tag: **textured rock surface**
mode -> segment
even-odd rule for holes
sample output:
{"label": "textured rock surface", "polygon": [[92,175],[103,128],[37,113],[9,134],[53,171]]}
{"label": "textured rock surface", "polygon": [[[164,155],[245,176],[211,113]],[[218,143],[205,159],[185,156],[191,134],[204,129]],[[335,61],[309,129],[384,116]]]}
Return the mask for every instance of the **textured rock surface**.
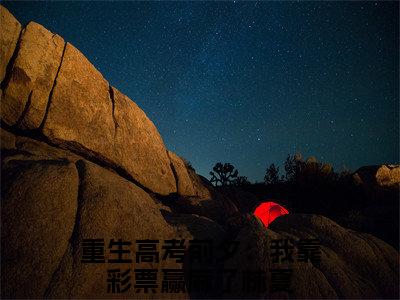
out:
{"label": "textured rock surface", "polygon": [[[174,229],[165,221],[153,199],[142,190],[133,184],[117,175],[94,164],[80,160],[77,164],[80,176],[79,212],[76,221],[80,225],[76,230],[69,251],[65,253],[59,271],[60,277],[52,282],[52,288],[46,294],[51,297],[65,297],[69,295],[73,298],[100,298],[107,295],[107,268],[114,266],[123,270],[139,268],[159,268],[172,267],[172,265],[162,261],[158,264],[152,263],[136,263],[134,254],[135,248],[135,239],[166,239],[174,237]],[[120,239],[124,241],[131,241],[132,245],[123,249],[128,249],[132,252],[123,257],[133,259],[132,263],[108,264],[95,264],[81,263],[82,251],[82,241],[86,238],[104,238],[108,249],[110,239]],[[133,286],[123,297],[146,297],[145,293],[135,295]],[[105,260],[115,259],[116,255],[106,251]],[[179,268],[178,264],[173,267]],[[132,279],[134,274],[132,270]]]}
{"label": "textured rock surface", "polygon": [[201,199],[210,199],[212,196],[210,191],[210,187],[211,189],[213,188],[209,182],[204,182],[201,177],[202,176],[197,175],[195,171],[189,167],[188,166],[187,171],[192,181],[194,190],[196,197],[200,198]]}
{"label": "textured rock surface", "polygon": [[27,129],[35,129],[39,127],[45,114],[50,93],[60,64],[64,46],[64,40],[59,36],[50,32],[42,26],[34,22],[30,22],[23,31],[20,40],[17,55],[11,70],[10,79],[4,91],[2,102],[2,119],[9,125],[14,125],[18,122],[18,126]]}
{"label": "textured rock surface", "polygon": [[26,160],[10,160],[2,165],[1,237],[2,289],[2,298],[38,298],[42,296],[51,279],[53,271],[57,268],[60,258],[66,249],[73,230],[75,217],[77,210],[78,182],[78,174],[73,163],[57,160],[30,161]]}
{"label": "textured rock surface", "polygon": [[114,137],[115,133],[114,122],[112,116],[113,105],[109,92],[109,86],[107,82],[103,77],[84,56],[82,53],[69,43],[67,43],[65,50],[63,59],[55,85],[50,103],[49,110],[43,125],[43,133],[47,138],[54,143],[63,145],[69,148],[72,148],[89,156],[95,154],[104,160],[115,161],[114,146]]}
{"label": "textured rock surface", "polygon": [[112,166],[122,169],[145,187],[156,193],[165,195],[176,191],[176,186],[168,157],[162,139],[154,125],[140,108],[128,98],[115,89],[110,87],[105,79],[75,47],[67,43],[61,67],[56,82],[50,104],[48,113],[43,126],[43,133],[52,142],[66,148],[71,149],[87,157],[94,158]]}
{"label": "textured rock surface", "polygon": [[222,241],[225,235],[224,229],[220,225],[214,221],[208,218],[194,214],[187,214],[165,213],[164,211],[164,216],[168,223],[174,226],[178,237],[188,240],[192,239],[207,240],[207,239],[211,240],[215,243]]}
{"label": "textured rock surface", "polygon": [[[2,162],[2,178],[2,274],[7,271],[7,276],[2,276],[2,298],[40,298],[44,296],[55,298],[68,298],[107,297],[107,268],[114,266],[123,269],[146,268],[181,268],[183,263],[177,263],[173,260],[162,261],[158,264],[150,263],[135,264],[135,239],[170,239],[179,237],[174,226],[169,224],[162,215],[157,204],[146,192],[120,176],[93,163],[80,159],[75,164],[67,160],[74,156],[56,160],[43,158],[44,146],[34,154],[27,152],[29,139],[22,137],[14,137],[17,141],[14,150],[25,154],[21,157],[14,153]],[[82,253],[82,241],[86,238],[104,238],[106,249],[111,239],[121,239],[132,242],[129,256],[134,262],[119,264],[91,264],[81,263]],[[151,294],[135,294],[133,286],[125,297],[151,297]],[[62,150],[50,151],[48,145],[49,157],[68,153]],[[116,258],[106,251],[105,260]],[[184,293],[177,296],[185,297]],[[156,298],[163,298],[162,294]],[[161,277],[159,283],[161,288]]]}
{"label": "textured rock surface", "polygon": [[196,195],[194,190],[193,183],[188,173],[188,171],[183,160],[181,158],[171,151],[168,151],[169,158],[170,158],[173,170],[174,170],[177,182],[177,188],[178,194],[182,195],[183,196],[194,196]]}
{"label": "textured rock surface", "polygon": [[395,187],[399,188],[400,186],[400,166],[398,165],[382,165],[378,170],[376,174],[377,181],[380,186],[391,187]]}
{"label": "textured rock surface", "polygon": [[[347,230],[327,218],[315,215],[300,215],[290,214],[277,218],[271,225],[269,229],[265,229],[258,221],[251,222],[242,228],[237,237],[240,242],[240,247],[236,255],[225,264],[225,268],[229,267],[236,268],[241,271],[252,270],[260,270],[265,271],[267,283],[265,293],[254,293],[252,297],[276,298],[280,297],[288,298],[397,298],[399,292],[397,283],[399,279],[399,267],[398,252],[390,246],[378,239],[369,235]],[[285,239],[289,238],[297,241],[301,238],[317,238],[321,244],[321,263],[302,262],[296,261],[297,244],[293,251],[294,263],[285,262],[277,263],[272,263],[270,243],[272,239]],[[274,268],[291,268],[293,273],[291,278],[290,293],[271,292],[271,275],[270,270]],[[240,288],[239,282],[235,281],[232,295],[244,295]]]}
{"label": "textured rock surface", "polygon": [[112,88],[115,106],[113,112],[116,124],[115,146],[118,164],[125,169],[138,181],[144,186],[159,194],[165,195],[176,192],[176,184],[174,176],[170,166],[170,161],[167,154],[167,150],[161,137],[157,129],[151,121],[146,115],[134,102],[114,88]]}
{"label": "textured rock surface", "polygon": [[21,25],[7,9],[0,5],[0,22],[1,26],[0,43],[0,82],[2,82],[6,74],[6,69],[9,62],[14,52],[20,33],[21,29]]}

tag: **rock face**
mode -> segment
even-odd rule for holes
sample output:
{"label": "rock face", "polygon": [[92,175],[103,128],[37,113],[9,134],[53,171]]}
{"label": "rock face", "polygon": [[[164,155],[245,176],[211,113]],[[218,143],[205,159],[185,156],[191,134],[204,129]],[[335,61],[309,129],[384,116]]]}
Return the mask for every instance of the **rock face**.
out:
{"label": "rock face", "polygon": [[0,9],[0,22],[2,25],[0,37],[0,81],[2,82],[6,74],[6,69],[9,62],[13,54],[16,47],[19,36],[20,35],[21,27],[20,23],[14,18],[6,8],[2,7]]}
{"label": "rock face", "polygon": [[[236,298],[288,296],[284,294],[275,294],[268,288],[265,292],[242,293],[240,274],[250,268],[268,270],[273,267],[267,247],[271,238],[292,238],[315,237],[321,241],[323,251],[321,265],[294,262],[292,291],[289,296],[307,298],[398,297],[398,253],[390,246],[372,236],[347,230],[321,216],[307,215],[289,215],[278,219],[267,230],[251,216],[244,218],[228,196],[221,195],[178,156],[167,150],[155,126],[135,103],[109,84],[79,50],[36,23],[30,23],[21,31],[21,26],[5,8],[0,5],[1,79],[1,212],[1,298],[176,298],[221,297]],[[202,293],[187,291],[171,294],[159,292],[165,284],[161,275],[167,269],[185,270],[185,280],[197,268],[207,268],[214,275],[225,269],[236,269],[239,275],[233,279],[231,293],[222,290],[223,282],[221,278],[214,280],[216,288]],[[187,246],[191,239],[205,240],[218,246],[213,250],[226,252],[220,243],[235,238],[240,244],[239,250],[231,257],[194,264]],[[134,284],[138,276],[135,272],[141,269],[153,269],[157,274],[158,294],[138,292]],[[138,259],[139,246],[135,242],[156,240],[160,256],[158,263]],[[163,258],[161,248],[163,241],[184,240],[186,247],[180,248],[184,261]],[[127,273],[132,287],[121,295],[111,294],[109,283],[117,278],[116,270]],[[378,177],[386,184],[391,184],[393,176],[382,171]],[[91,242],[96,242],[95,254],[102,260],[88,263],[94,254],[90,250]],[[113,262],[118,254],[133,261]],[[267,276],[262,284],[269,286],[271,278]]]}
{"label": "rock face", "polygon": [[[232,292],[225,294],[225,297],[270,298],[319,299],[323,298],[334,299],[338,298],[353,299],[372,298],[376,299],[389,298],[398,298],[399,294],[398,284],[399,276],[398,269],[399,263],[398,252],[382,241],[370,235],[347,230],[330,220],[322,216],[289,214],[277,218],[268,229],[264,228],[260,222],[250,220],[239,232],[236,240],[241,243],[235,255],[226,262],[225,268],[237,269],[239,273],[249,271],[259,271],[264,272],[267,284],[264,291],[245,293],[241,290],[240,276],[232,282]],[[320,262],[304,262],[298,261],[299,246],[295,243],[302,239],[316,239],[320,241],[321,257]],[[289,292],[273,291],[272,274],[274,269],[288,269],[292,271],[289,283]],[[274,262],[272,254],[277,252],[271,246],[272,241],[278,240],[282,243],[289,238],[294,242],[294,249],[290,251],[293,262],[281,260],[285,255],[284,247],[278,250],[280,261]]]}
{"label": "rock face", "polygon": [[88,156],[93,157],[123,170],[144,186],[154,192],[165,195],[176,191],[176,185],[164,144],[156,128],[143,112],[129,99],[114,88],[110,87],[105,79],[75,47],[67,43],[59,74],[56,80],[53,94],[50,100],[49,110],[43,125],[43,133],[50,141]]}
{"label": "rock face", "polygon": [[178,193],[183,196],[195,196],[195,191],[193,186],[193,182],[190,177],[187,169],[183,160],[174,153],[172,151],[168,151],[168,154],[170,158],[173,171],[174,171],[177,181],[177,185]]}
{"label": "rock face", "polygon": [[64,41],[60,36],[53,34],[37,23],[30,22],[23,30],[20,38],[15,60],[11,70],[10,79],[7,83],[3,94],[1,118],[9,125],[16,125],[25,129],[35,129],[39,127],[44,117],[49,97],[61,60],[64,47]]}
{"label": "rock face", "polygon": [[[157,263],[136,263],[135,258],[135,240],[155,239],[160,241],[160,249],[162,240],[175,239],[212,238],[220,241],[224,233],[223,228],[211,219],[191,214],[179,214],[168,212],[169,208],[161,205],[141,188],[112,171],[84,159],[70,152],[27,137],[17,136],[1,128],[2,178],[1,227],[2,271],[9,276],[2,276],[2,298],[39,298],[43,297],[58,298],[102,298],[111,296],[107,293],[107,264],[82,263],[84,239],[104,238],[106,250],[112,239],[132,242],[130,255],[133,263],[108,264],[108,269],[113,266],[123,269],[156,268],[161,274],[161,269],[182,269],[182,263],[167,260]],[[130,298],[146,298],[152,295],[138,294],[133,287],[124,296]],[[110,252],[106,252],[105,261],[113,257]],[[168,294],[157,294],[157,298],[169,297]],[[187,294],[181,293],[177,297],[187,298]],[[158,286],[162,285],[160,275]]]}
{"label": "rock face", "polygon": [[114,138],[115,130],[112,115],[113,104],[109,92],[109,86],[107,82],[103,77],[77,49],[67,42],[60,70],[55,82],[54,89],[50,102],[49,109],[43,124],[43,133],[52,142],[58,144],[64,143],[69,147],[75,146],[77,150],[86,151],[95,151],[103,156],[103,159],[114,160]]}
{"label": "rock face", "polygon": [[1,262],[2,266],[2,298],[36,298],[43,293],[51,279],[52,272],[57,268],[60,258],[66,249],[74,227],[74,222],[77,211],[78,181],[78,174],[74,164],[66,161],[58,160],[35,161],[29,160],[10,159],[3,165],[2,174],[6,175],[2,184],[1,242],[2,252]]}
{"label": "rock face", "polygon": [[20,25],[4,7],[0,7],[2,23],[10,25],[2,28],[2,67],[4,72],[15,48],[15,59],[11,63],[8,74],[2,82],[1,119],[6,125],[25,131],[38,130],[43,137],[52,143],[73,151],[85,157],[118,170],[148,190],[161,195],[166,195],[177,192],[176,182],[166,148],[161,137],[154,125],[134,102],[111,86],[80,51],[57,35],[50,32],[38,24],[31,22],[24,29],[16,47],[20,29]]}
{"label": "rock face", "polygon": [[[57,273],[61,276],[52,281],[45,292],[46,296],[53,298],[69,297],[76,298],[102,298],[107,292],[107,266],[103,264],[93,264],[81,262],[83,239],[100,237],[104,238],[107,248],[112,240],[122,239],[122,241],[129,241],[133,243],[133,247],[123,247],[127,249],[132,249],[132,254],[123,255],[125,259],[130,258],[132,262],[113,264],[123,270],[145,267],[150,268],[179,268],[179,264],[168,264],[162,261],[158,264],[152,263],[136,263],[134,254],[136,240],[155,239],[171,239],[175,237],[173,229],[164,219],[153,199],[138,187],[115,174],[87,161],[81,160],[76,163],[80,178],[78,201],[78,212],[75,223],[80,225],[75,227],[75,231],[63,256],[60,256],[60,264]],[[109,261],[116,258],[109,251],[104,260]],[[125,293],[124,297],[135,297],[133,287],[129,292]],[[110,262],[108,268],[113,266]]]}
{"label": "rock face", "polygon": [[195,196],[201,199],[210,199],[212,196],[212,192],[210,191],[214,188],[208,180],[204,180],[205,178],[201,176],[198,176],[192,168],[187,168],[187,171],[190,178],[193,184],[193,188],[195,193]]}
{"label": "rock face", "polygon": [[114,88],[112,88],[112,96],[114,103],[115,141],[115,146],[118,164],[128,171],[134,178],[146,187],[155,192],[163,195],[176,192],[177,190],[175,178],[171,169],[171,163],[167,154],[167,150],[159,133],[156,127],[139,107],[127,97]]}

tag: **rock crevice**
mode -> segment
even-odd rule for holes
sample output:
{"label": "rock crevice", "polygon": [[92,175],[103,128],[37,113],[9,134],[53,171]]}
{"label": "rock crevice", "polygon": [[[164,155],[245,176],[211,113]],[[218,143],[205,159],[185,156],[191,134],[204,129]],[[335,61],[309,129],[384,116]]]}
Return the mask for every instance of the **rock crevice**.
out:
{"label": "rock crevice", "polygon": [[32,90],[29,94],[29,95],[26,102],[25,107],[20,116],[16,122],[15,127],[20,127],[22,123],[30,108],[32,101],[32,96],[33,92]]}
{"label": "rock crevice", "polygon": [[111,85],[109,87],[109,92],[110,98],[112,105],[112,115],[114,123],[114,132],[115,130],[114,137],[115,137],[118,126],[118,124],[117,120],[115,116],[115,104],[114,91]]}

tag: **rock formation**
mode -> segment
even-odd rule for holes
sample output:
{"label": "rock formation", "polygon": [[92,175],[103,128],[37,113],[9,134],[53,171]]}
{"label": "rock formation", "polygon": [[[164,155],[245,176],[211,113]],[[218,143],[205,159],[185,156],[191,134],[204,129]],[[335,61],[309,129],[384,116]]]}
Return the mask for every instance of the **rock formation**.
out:
{"label": "rock formation", "polygon": [[[266,246],[270,238],[303,237],[314,237],[321,240],[323,253],[320,267],[308,263],[293,263],[292,297],[398,297],[398,252],[375,237],[347,230],[323,217],[310,215],[290,215],[277,219],[270,229],[263,228],[253,216],[243,217],[229,199],[220,195],[178,156],[167,149],[156,127],[135,103],[112,86],[81,52],[62,38],[33,22],[23,27],[4,7],[0,6],[1,29],[0,40],[1,120],[1,291],[1,298],[115,298],[107,289],[107,265],[83,262],[84,251],[82,246],[87,239],[104,239],[106,250],[113,240],[131,241],[132,263],[109,264],[108,268],[131,269],[132,283],[134,278],[133,270],[139,268],[170,268],[190,270],[194,267],[186,261],[162,260],[158,263],[134,261],[135,240],[208,239],[217,244],[227,238],[240,242],[239,251],[230,259],[206,265],[215,273],[222,268],[234,268],[240,271],[250,267],[266,270],[272,267]],[[176,294],[136,293],[134,286],[120,297],[128,298],[185,298],[198,296],[189,291]],[[207,292],[205,297],[252,297],[238,290],[240,283],[236,280],[232,291],[228,293],[217,288]],[[268,289],[252,296],[259,297],[276,296]],[[109,260],[111,255],[106,251],[104,259]],[[255,256],[251,263],[245,260],[250,256]],[[159,277],[156,284],[162,285]]]}
{"label": "rock formation", "polygon": [[366,166],[359,169],[355,172],[354,177],[357,182],[368,186],[372,186],[385,189],[396,188],[398,189],[400,186],[400,165],[380,165],[378,166]]}
{"label": "rock formation", "polygon": [[[3,64],[9,69],[2,84],[1,117],[3,124],[26,133],[33,131],[48,142],[94,160],[98,160],[114,169],[118,170],[150,191],[162,195],[167,195],[178,191],[166,148],[160,135],[154,125],[136,104],[109,84],[100,73],[84,56],[80,51],[57,35],[50,32],[38,24],[31,22],[20,33],[17,29],[21,27],[18,23],[15,30],[1,36],[1,44],[6,45]],[[11,24],[17,22],[9,12],[2,8],[2,19]],[[8,53],[12,52],[10,42],[18,39],[12,58]]]}
{"label": "rock formation", "polygon": [[[262,293],[254,293],[246,296],[240,289],[240,284],[237,280],[232,283],[233,291],[226,296],[253,298],[280,298],[319,299],[323,298],[334,299],[338,298],[353,299],[371,298],[378,299],[395,297],[398,293],[398,252],[388,245],[373,236],[348,230],[322,216],[289,214],[278,218],[266,229],[257,221],[250,221],[240,229],[236,239],[241,242],[238,252],[226,262],[226,266],[243,271],[247,269],[260,270],[265,272],[267,282],[271,282],[271,269],[292,269],[291,293],[274,292],[271,288],[271,284],[266,286],[266,291]],[[321,262],[301,262],[296,259],[300,247],[295,243],[301,239],[313,239],[317,238],[321,244]],[[277,263],[273,261],[271,254],[274,250],[270,243],[274,240],[284,241],[290,238],[295,244],[292,254],[293,262],[286,261]],[[262,250],[269,247],[269,250]]]}
{"label": "rock formation", "polygon": [[[400,165],[377,165],[375,166],[365,166],[358,169],[353,175],[353,179],[355,183],[361,187],[364,191],[366,197],[372,201],[376,201],[378,199],[394,199],[397,203],[400,186]],[[385,204],[384,202],[379,204]]]}

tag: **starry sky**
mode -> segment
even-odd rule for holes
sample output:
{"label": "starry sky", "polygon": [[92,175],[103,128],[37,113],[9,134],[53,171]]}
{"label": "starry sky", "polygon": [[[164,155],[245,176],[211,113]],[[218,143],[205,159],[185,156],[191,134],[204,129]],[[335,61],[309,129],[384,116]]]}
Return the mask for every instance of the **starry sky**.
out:
{"label": "starry sky", "polygon": [[393,2],[196,2],[19,2],[2,2],[22,24],[34,20],[61,36],[81,50],[110,83],[136,102],[157,126],[168,148],[190,161],[198,173],[209,178],[208,174],[215,162],[229,162],[236,166],[240,175],[246,176],[252,181],[262,181],[267,166],[272,163],[281,165],[288,154],[302,153],[304,157],[315,156],[318,160],[331,163],[337,171],[345,167],[354,170],[363,165],[399,162],[399,3]]}

